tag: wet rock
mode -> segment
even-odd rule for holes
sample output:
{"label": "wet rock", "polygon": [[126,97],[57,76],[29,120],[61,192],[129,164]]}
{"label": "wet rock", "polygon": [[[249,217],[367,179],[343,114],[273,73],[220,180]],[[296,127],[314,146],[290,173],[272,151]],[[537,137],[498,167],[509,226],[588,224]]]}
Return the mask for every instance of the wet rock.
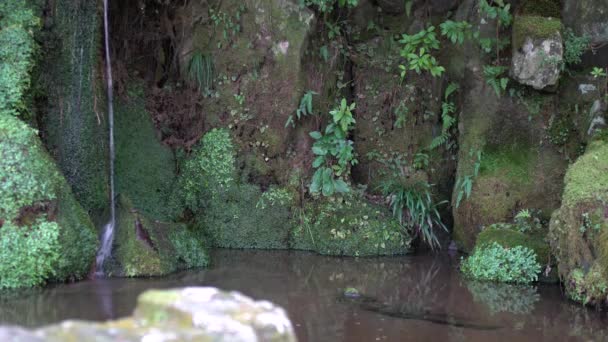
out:
{"label": "wet rock", "polygon": [[[513,78],[522,84],[531,86],[537,90],[541,90],[557,84],[560,74],[563,62],[563,42],[559,30],[561,24],[558,20],[550,18],[532,17],[517,18],[514,25],[514,34],[513,42],[514,44],[511,73]],[[537,26],[531,26],[533,20]]]}
{"label": "wet rock", "polygon": [[607,109],[606,107],[606,103],[600,100],[596,100],[593,105],[589,113],[590,121],[589,127],[587,131],[587,136],[593,136],[594,134],[599,132],[607,127],[606,116]]}
{"label": "wet rock", "polygon": [[35,342],[42,341],[125,341],[227,341],[244,342],[267,341],[287,342],[296,341],[292,325],[284,310],[267,301],[255,301],[237,292],[225,292],[209,287],[200,287],[161,291],[154,290],[143,293],[140,297],[133,317],[105,323],[70,321],[32,331],[14,327],[0,327],[0,340],[5,341]]}

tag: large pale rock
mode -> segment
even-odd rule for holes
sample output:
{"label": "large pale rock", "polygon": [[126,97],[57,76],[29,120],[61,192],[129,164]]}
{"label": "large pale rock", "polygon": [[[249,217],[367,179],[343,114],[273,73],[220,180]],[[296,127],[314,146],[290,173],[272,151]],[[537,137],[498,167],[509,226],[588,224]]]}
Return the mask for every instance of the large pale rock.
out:
{"label": "large pale rock", "polygon": [[154,290],[146,292],[139,297],[138,304],[133,317],[117,321],[101,323],[70,321],[33,331],[29,331],[15,327],[0,327],[0,340],[5,341],[35,342],[42,341],[105,341],[217,341],[244,342],[269,341],[286,342],[296,341],[292,325],[284,310],[267,301],[255,301],[237,292],[225,292],[209,287],[200,287],[164,291]]}
{"label": "large pale rock", "polygon": [[557,19],[532,16],[520,16],[515,19],[513,27],[513,56],[512,61],[511,76],[521,84],[528,85],[538,90],[544,89],[557,84],[563,64],[563,52],[564,50],[562,38],[560,33],[561,25],[561,21]]}
{"label": "large pale rock", "polygon": [[541,90],[547,87],[556,85],[559,79],[563,57],[563,43],[560,35],[556,33],[553,37],[545,39],[535,39],[527,37],[522,47],[518,50],[514,50],[512,62],[512,75],[519,83],[531,86],[537,90]]}

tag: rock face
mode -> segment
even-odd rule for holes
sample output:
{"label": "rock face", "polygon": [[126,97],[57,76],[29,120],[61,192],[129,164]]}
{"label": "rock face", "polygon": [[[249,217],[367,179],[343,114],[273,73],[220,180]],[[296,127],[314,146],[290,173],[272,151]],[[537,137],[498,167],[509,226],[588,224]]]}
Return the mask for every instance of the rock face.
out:
{"label": "rock face", "polygon": [[589,35],[594,43],[600,43],[608,41],[608,23],[605,18],[608,14],[608,2],[604,1],[588,0],[565,0],[563,3],[562,17],[566,26],[571,27],[580,35],[585,34]]}
{"label": "rock face", "polygon": [[531,86],[535,89],[540,90],[556,85],[559,79],[563,61],[563,44],[561,36],[559,32],[561,24],[559,20],[550,18],[532,17],[521,17],[516,19],[514,25],[513,44],[514,44],[511,73],[513,78],[522,84]]}
{"label": "rock face", "polygon": [[0,338],[4,341],[50,341],[125,341],[223,341],[246,342],[267,341],[286,342],[297,341],[292,325],[284,310],[267,301],[255,301],[237,292],[225,292],[209,287],[201,287],[162,291],[149,291],[140,295],[133,317],[117,321],[102,323],[68,321],[34,331],[29,331],[14,327],[0,327]]}
{"label": "rock face", "polygon": [[565,284],[567,294],[574,300],[587,304],[608,304],[608,226],[608,142],[599,140],[590,144],[585,154],[575,163],[570,167],[565,178],[565,187],[561,209],[554,212],[550,226],[550,240],[553,252],[557,258],[559,273]]}

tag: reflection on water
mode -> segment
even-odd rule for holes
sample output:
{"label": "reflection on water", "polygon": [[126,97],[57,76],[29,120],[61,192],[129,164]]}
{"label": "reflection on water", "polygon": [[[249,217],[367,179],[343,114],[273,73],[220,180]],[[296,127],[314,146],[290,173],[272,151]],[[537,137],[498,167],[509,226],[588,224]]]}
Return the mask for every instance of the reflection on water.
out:
{"label": "reflection on water", "polygon": [[531,286],[507,284],[480,282],[474,281],[466,281],[466,285],[476,302],[484,304],[492,316],[493,315],[501,312],[505,312],[523,315],[532,313],[536,303],[541,299],[536,287]]}
{"label": "reflection on water", "polygon": [[[137,295],[146,289],[188,286],[215,286],[229,290],[237,290],[257,299],[268,299],[286,308],[293,322],[300,341],[482,341],[603,340],[608,337],[608,321],[603,314],[567,302],[562,299],[559,287],[549,286],[530,287],[472,282],[461,279],[456,268],[459,258],[422,256],[364,259],[324,257],[306,253],[279,251],[241,251],[217,250],[212,253],[214,264],[210,269],[185,272],[164,278],[146,279],[102,279],[41,289],[13,292],[0,292],[0,323],[37,326],[69,319],[106,320],[129,315],[133,309]],[[352,298],[343,296],[345,288],[355,288],[361,296]]]}

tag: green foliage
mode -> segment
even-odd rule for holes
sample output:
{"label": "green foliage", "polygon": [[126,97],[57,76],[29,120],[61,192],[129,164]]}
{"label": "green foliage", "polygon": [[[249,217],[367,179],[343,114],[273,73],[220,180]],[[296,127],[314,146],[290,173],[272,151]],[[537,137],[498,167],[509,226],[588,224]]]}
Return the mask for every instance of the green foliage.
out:
{"label": "green foliage", "polygon": [[423,182],[412,184],[405,184],[392,180],[383,182],[381,187],[384,195],[387,196],[393,215],[413,238],[419,238],[426,244],[433,249],[441,247],[435,232],[436,227],[447,231],[447,230],[436,207],[447,202],[434,203],[430,189],[430,184]]}
{"label": "green foliage", "polygon": [[59,244],[59,226],[54,222],[50,222],[42,219],[37,221],[31,226],[16,227],[9,222],[0,227],[0,272],[0,288],[30,287],[42,284],[45,280],[54,275],[54,266],[60,257],[58,252]]}
{"label": "green foliage", "polygon": [[598,67],[594,67],[590,74],[591,74],[595,79],[608,76],[608,74],[604,68]]}
{"label": "green foliage", "polygon": [[41,202],[56,199],[56,185],[60,178],[59,173],[53,169],[52,161],[43,152],[39,142],[37,142],[36,132],[21,121],[13,117],[0,117],[0,180],[0,217],[6,220],[12,220],[16,218],[21,208]]}
{"label": "green foliage", "polygon": [[490,19],[497,19],[498,25],[506,28],[510,26],[512,22],[513,18],[510,12],[510,5],[503,0],[486,0],[480,0],[479,4],[479,8],[480,12]]}
{"label": "green foliage", "polygon": [[323,13],[327,13],[332,12],[336,3],[342,8],[352,8],[357,6],[359,0],[299,0],[300,6],[305,7],[312,6],[316,8]]}
{"label": "green foliage", "polygon": [[175,250],[175,255],[177,259],[183,262],[186,268],[204,267],[209,264],[209,258],[205,249],[196,236],[190,231],[186,229],[172,229],[168,231],[169,238]]}
{"label": "green foliage", "polygon": [[174,199],[184,206],[195,212],[204,206],[206,202],[215,200],[221,192],[233,185],[235,174],[235,152],[229,132],[221,129],[214,129],[204,135],[202,141],[194,148],[191,156],[183,165],[178,181],[177,190],[174,194]]}
{"label": "green foliage", "polygon": [[263,194],[258,185],[248,184],[238,184],[226,189],[197,214],[197,232],[205,237],[204,241],[209,241],[214,247],[229,248],[287,249],[288,245],[288,235],[292,225],[290,213],[291,200],[284,189],[273,189]]}
{"label": "green foliage", "polygon": [[40,21],[28,6],[26,1],[20,0],[3,0],[0,4],[0,115],[17,115],[29,112],[26,101],[26,92],[30,86],[30,74],[35,64],[34,57],[37,47],[34,38],[34,33],[39,29]]}
{"label": "green foliage", "polygon": [[494,90],[497,96],[501,96],[504,91],[506,91],[508,85],[509,79],[508,77],[502,77],[508,69],[507,67],[499,66],[484,66],[483,69],[484,76],[487,84],[491,86]]}
{"label": "green foliage", "polygon": [[525,247],[534,251],[539,264],[546,265],[550,263],[550,249],[548,243],[545,241],[546,231],[542,230],[528,230],[521,232],[526,229],[517,224],[497,223],[485,228],[477,235],[476,246],[485,246],[497,243],[505,248],[510,248],[520,246]]}
{"label": "green foliage", "polygon": [[581,63],[581,56],[590,48],[591,40],[590,36],[586,34],[582,36],[578,36],[571,28],[566,28],[564,31],[564,62],[568,65],[575,65]]}
{"label": "green foliage", "polygon": [[325,196],[331,196],[336,193],[345,193],[349,191],[349,187],[344,178],[350,174],[350,167],[356,165],[358,162],[356,158],[352,140],[347,139],[349,132],[354,129],[355,120],[352,113],[355,108],[355,103],[348,105],[346,99],[342,99],[340,106],[331,111],[332,122],[326,127],[324,135],[323,133],[316,131],[309,134],[315,141],[312,148],[313,153],[317,156],[313,163],[313,168],[316,169],[310,186],[310,190],[313,194],[321,192]]}
{"label": "green foliage", "polygon": [[442,35],[447,37],[453,44],[463,44],[465,39],[472,36],[472,25],[466,21],[454,22],[456,21],[448,20],[439,25],[440,26]]}
{"label": "green foliage", "polygon": [[533,209],[523,209],[518,212],[514,218],[514,222],[517,230],[523,233],[527,233],[535,231],[542,229],[542,222],[540,216],[540,211]]}
{"label": "green foliage", "polygon": [[195,83],[199,91],[206,96],[210,94],[213,87],[214,73],[214,65],[212,56],[204,54],[200,51],[195,51],[192,55],[188,69],[188,76],[191,81]]}
{"label": "green foliage", "polygon": [[[299,107],[296,111],[296,117],[298,121],[303,117],[312,115],[314,114],[313,109],[313,95],[319,95],[315,92],[310,90],[305,93],[300,101]],[[285,125],[286,128],[290,125],[295,128],[295,123],[293,115],[290,115]]]}
{"label": "green foliage", "polygon": [[260,198],[256,204],[256,208],[263,210],[275,206],[290,207],[293,201],[293,194],[286,189],[282,188],[273,187],[262,194]]}
{"label": "green foliage", "polygon": [[455,187],[455,191],[457,191],[456,208],[458,208],[462,200],[470,198],[472,191],[473,184],[474,180],[479,174],[481,163],[482,156],[481,151],[475,152],[472,148],[469,152],[469,157],[476,157],[474,161],[473,173],[464,175],[457,180]]}
{"label": "green foliage", "polygon": [[442,104],[442,129],[441,134],[433,139],[429,147],[430,150],[433,150],[444,144],[446,144],[449,140],[450,134],[450,130],[456,122],[455,116],[451,116],[456,112],[456,105],[449,100],[450,96],[456,91],[458,90],[459,86],[454,83],[450,83],[446,89],[444,96],[444,100]]}
{"label": "green foliage", "polygon": [[241,24],[240,24],[242,15],[246,12],[247,9],[245,4],[243,3],[234,11],[234,15],[231,15],[221,10],[217,10],[210,6],[209,11],[209,16],[213,24],[216,29],[221,29],[221,38],[217,44],[218,49],[220,49],[235,36],[241,31]]}
{"label": "green foliage", "polygon": [[402,100],[396,108],[394,112],[396,118],[394,123],[394,127],[397,128],[402,128],[404,127],[406,122],[407,122],[407,116],[409,113],[409,107],[404,103],[406,102]]}
{"label": "green foliage", "polygon": [[496,243],[486,246],[477,246],[472,255],[462,261],[461,266],[461,270],[465,276],[476,280],[505,282],[510,283],[528,283],[536,281],[541,270],[541,266],[536,260],[536,256],[534,251],[522,246],[518,246],[511,248],[505,248]]}
{"label": "green foliage", "polygon": [[433,77],[438,77],[442,75],[445,70],[445,68],[439,65],[436,59],[430,54],[434,50],[439,50],[440,46],[436,36],[435,27],[430,25],[428,28],[424,29],[413,35],[404,34],[403,33],[399,42],[402,46],[400,53],[401,57],[405,58],[407,65],[401,67],[403,79],[405,77],[404,70],[414,71],[419,74],[424,71],[430,72]]}
{"label": "green foliage", "polygon": [[303,208],[296,211],[297,226],[291,233],[291,248],[295,249],[315,251],[325,255],[370,256],[406,254],[411,240],[408,234],[385,208],[366,202],[359,193],[353,192],[340,197],[331,197],[308,203]]}

